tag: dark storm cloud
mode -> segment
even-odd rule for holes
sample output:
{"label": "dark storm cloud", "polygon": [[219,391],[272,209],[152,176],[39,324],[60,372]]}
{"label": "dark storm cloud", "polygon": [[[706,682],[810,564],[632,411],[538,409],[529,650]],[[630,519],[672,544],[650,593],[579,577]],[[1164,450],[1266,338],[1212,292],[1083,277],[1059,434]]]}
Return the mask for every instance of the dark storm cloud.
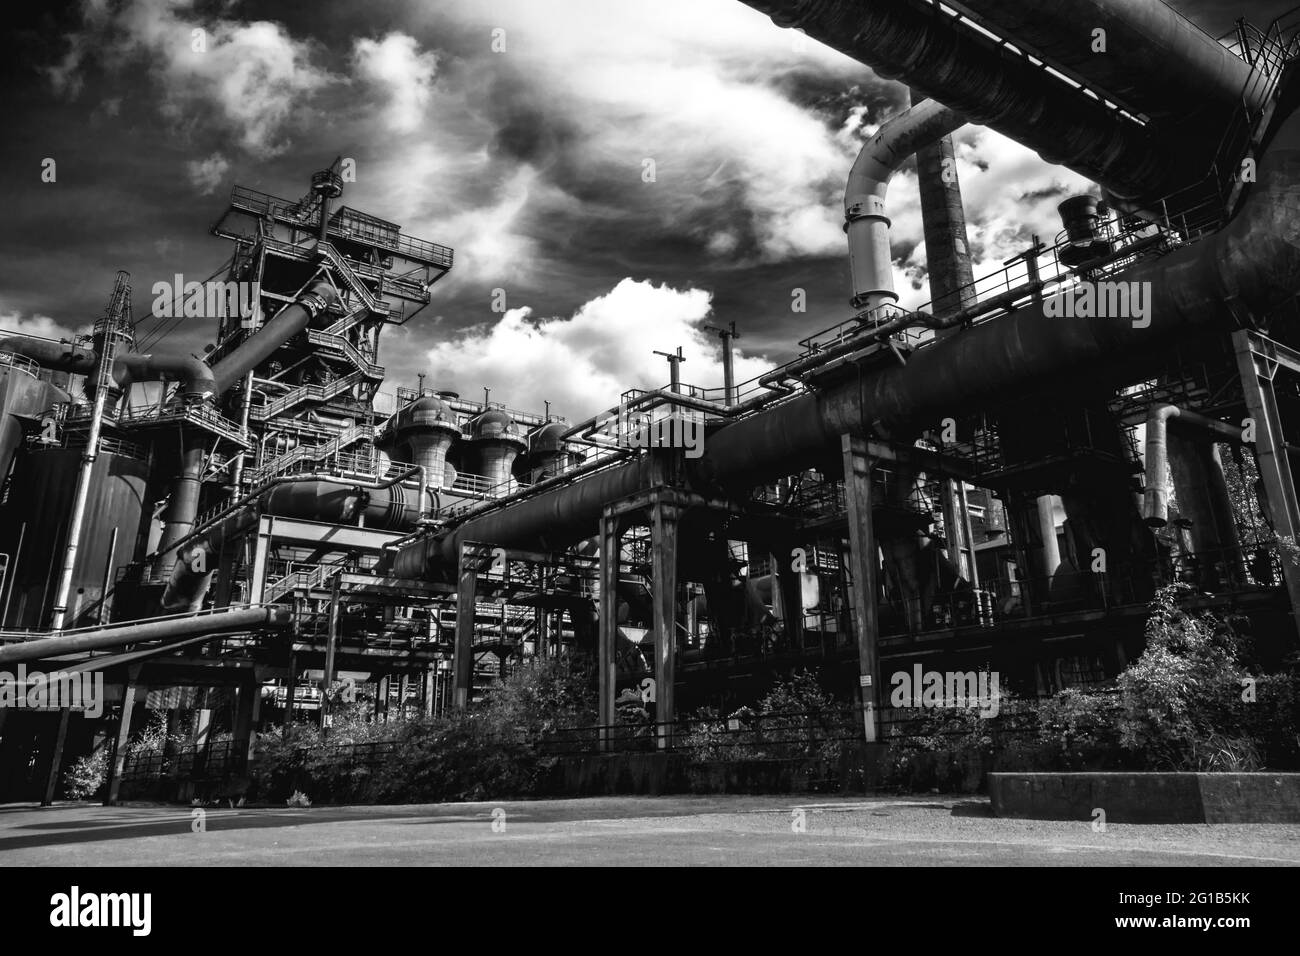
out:
{"label": "dark storm cloud", "polygon": [[[503,286],[533,317],[568,316],[628,277],[710,292],[715,320],[739,322],[747,352],[787,358],[797,338],[847,317],[849,288],[838,209],[844,176],[863,131],[904,107],[904,90],[832,54],[791,55],[787,36],[738,3],[553,3],[545,16],[515,2],[210,4],[190,14],[235,44],[257,20],[279,23],[255,35],[306,69],[307,84],[282,76],[284,115],[266,125],[218,88],[231,71],[190,72],[151,30],[183,8],[156,0],[123,0],[112,8],[136,13],[112,28],[115,39],[135,38],[114,67],[100,36],[86,31],[78,4],[24,4],[8,11],[0,73],[5,77],[7,146],[0,154],[7,225],[0,235],[0,314],[47,315],[72,328],[101,312],[117,268],[133,272],[137,310],[148,305],[150,284],[178,271],[201,279],[218,267],[230,248],[206,233],[235,181],[293,198],[305,191],[307,175],[337,154],[354,156],[369,176],[350,188],[350,201],[400,222],[413,234],[458,245],[458,269],[436,286],[432,308],[384,345],[396,382],[414,376],[424,350],[472,326],[500,320],[488,307],[492,289]],[[1081,186],[989,135],[965,148],[962,159],[975,255],[995,259],[1053,225],[1055,200]],[[398,33],[438,62],[423,127],[406,136],[383,126],[386,92],[358,75],[354,44]],[[892,191],[901,286],[924,278],[915,198],[902,176]],[[1217,35],[1244,14],[1262,25],[1293,3],[1178,0],[1173,4]],[[199,351],[212,331],[181,323],[166,350]],[[191,163],[227,169],[213,192],[191,178]],[[510,53],[492,53],[488,31],[499,22],[510,33]],[[39,183],[40,162],[58,159],[58,184]],[[650,155],[659,161],[658,183],[643,183],[641,161]],[[807,294],[807,312],[791,312],[794,289]]]}

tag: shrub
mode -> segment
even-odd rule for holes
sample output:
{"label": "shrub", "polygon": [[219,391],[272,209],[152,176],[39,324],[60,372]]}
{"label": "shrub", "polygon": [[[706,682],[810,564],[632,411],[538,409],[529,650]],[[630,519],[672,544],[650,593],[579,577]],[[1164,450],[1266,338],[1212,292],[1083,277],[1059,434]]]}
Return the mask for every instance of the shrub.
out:
{"label": "shrub", "polygon": [[[491,687],[479,707],[441,717],[375,724],[350,711],[339,713],[324,740],[315,728],[298,728],[287,746],[280,730],[259,738],[256,776],[259,795],[264,799],[280,799],[298,787],[307,787],[318,803],[347,801],[376,802],[448,801],[530,796],[543,790],[559,758],[549,752],[570,741],[567,729],[594,725],[596,718],[590,667],[582,657],[540,661],[518,669]],[[364,748],[369,743],[383,748],[367,760]]]}
{"label": "shrub", "polygon": [[65,771],[63,780],[65,793],[68,798],[74,800],[91,800],[100,795],[106,782],[107,774],[107,746],[101,746],[87,755],[80,757]]}

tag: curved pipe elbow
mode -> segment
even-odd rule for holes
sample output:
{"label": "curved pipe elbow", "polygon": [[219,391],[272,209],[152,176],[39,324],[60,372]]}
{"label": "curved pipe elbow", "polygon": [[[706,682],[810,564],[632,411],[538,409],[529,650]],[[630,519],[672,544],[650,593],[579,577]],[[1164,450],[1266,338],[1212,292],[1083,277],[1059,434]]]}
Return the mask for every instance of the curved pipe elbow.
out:
{"label": "curved pipe elbow", "polygon": [[948,135],[967,123],[963,115],[933,100],[926,100],[890,120],[864,145],[850,171],[844,197],[845,229],[848,240],[853,289],[852,307],[870,311],[898,299],[894,284],[889,231],[892,222],[886,214],[886,198],[890,180],[899,167],[919,149]]}
{"label": "curved pipe elbow", "polygon": [[113,366],[113,377],[116,383],[123,388],[138,382],[179,380],[187,397],[204,399],[212,397],[216,391],[212,369],[204,362],[191,356],[157,356],[141,353],[130,353],[115,359]]}
{"label": "curved pipe elbow", "polygon": [[1168,453],[1168,425],[1175,418],[1185,425],[1203,431],[1207,440],[1239,443],[1243,440],[1241,430],[1211,417],[1166,403],[1151,406],[1146,421],[1145,460],[1145,487],[1143,499],[1143,517],[1148,526],[1155,528],[1164,527],[1168,522],[1169,488]]}

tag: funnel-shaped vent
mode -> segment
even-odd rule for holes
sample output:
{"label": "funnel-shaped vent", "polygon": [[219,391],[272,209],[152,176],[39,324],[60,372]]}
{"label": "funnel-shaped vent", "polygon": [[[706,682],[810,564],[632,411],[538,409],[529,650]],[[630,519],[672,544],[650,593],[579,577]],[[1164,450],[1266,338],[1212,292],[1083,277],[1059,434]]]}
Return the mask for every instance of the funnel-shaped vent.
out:
{"label": "funnel-shaped vent", "polygon": [[487,481],[488,486],[504,493],[513,487],[512,469],[516,456],[527,448],[527,443],[513,419],[504,410],[492,409],[481,414],[470,422],[468,428],[477,457],[479,474]]}
{"label": "funnel-shaped vent", "polygon": [[449,449],[460,433],[454,414],[441,399],[433,396],[424,396],[402,409],[396,417],[393,432],[398,441],[408,444],[412,453],[412,463],[424,469],[426,481],[431,488],[446,488],[446,457]]}

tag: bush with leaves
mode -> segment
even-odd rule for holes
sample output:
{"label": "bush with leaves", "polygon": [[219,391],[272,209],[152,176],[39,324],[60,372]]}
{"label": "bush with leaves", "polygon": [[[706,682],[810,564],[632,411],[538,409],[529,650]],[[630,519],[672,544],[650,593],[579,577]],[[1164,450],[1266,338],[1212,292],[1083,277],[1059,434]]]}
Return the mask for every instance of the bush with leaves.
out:
{"label": "bush with leaves", "polygon": [[[278,730],[259,739],[256,769],[259,799],[283,800],[294,790],[303,790],[317,803],[447,801],[530,796],[543,790],[558,760],[553,751],[581,745],[570,732],[572,728],[590,728],[597,720],[590,665],[581,657],[532,662],[492,685],[479,707],[437,718],[423,718],[380,724],[365,721],[357,711],[339,714],[324,739],[315,728],[297,728],[287,746]],[[376,744],[373,755],[366,755],[366,744]]]}
{"label": "bush with leaves", "polygon": [[[1249,735],[1251,703],[1243,701],[1242,688],[1251,676],[1241,662],[1244,642],[1231,625],[1207,612],[1186,611],[1179,603],[1192,589],[1183,583],[1162,589],[1156,596],[1146,628],[1146,647],[1142,657],[1122,673],[1117,681],[1123,710],[1119,718],[1119,746],[1141,756],[1148,770],[1209,770],[1224,743],[1241,748]],[[1219,746],[1207,747],[1209,741],[1217,741]]]}

